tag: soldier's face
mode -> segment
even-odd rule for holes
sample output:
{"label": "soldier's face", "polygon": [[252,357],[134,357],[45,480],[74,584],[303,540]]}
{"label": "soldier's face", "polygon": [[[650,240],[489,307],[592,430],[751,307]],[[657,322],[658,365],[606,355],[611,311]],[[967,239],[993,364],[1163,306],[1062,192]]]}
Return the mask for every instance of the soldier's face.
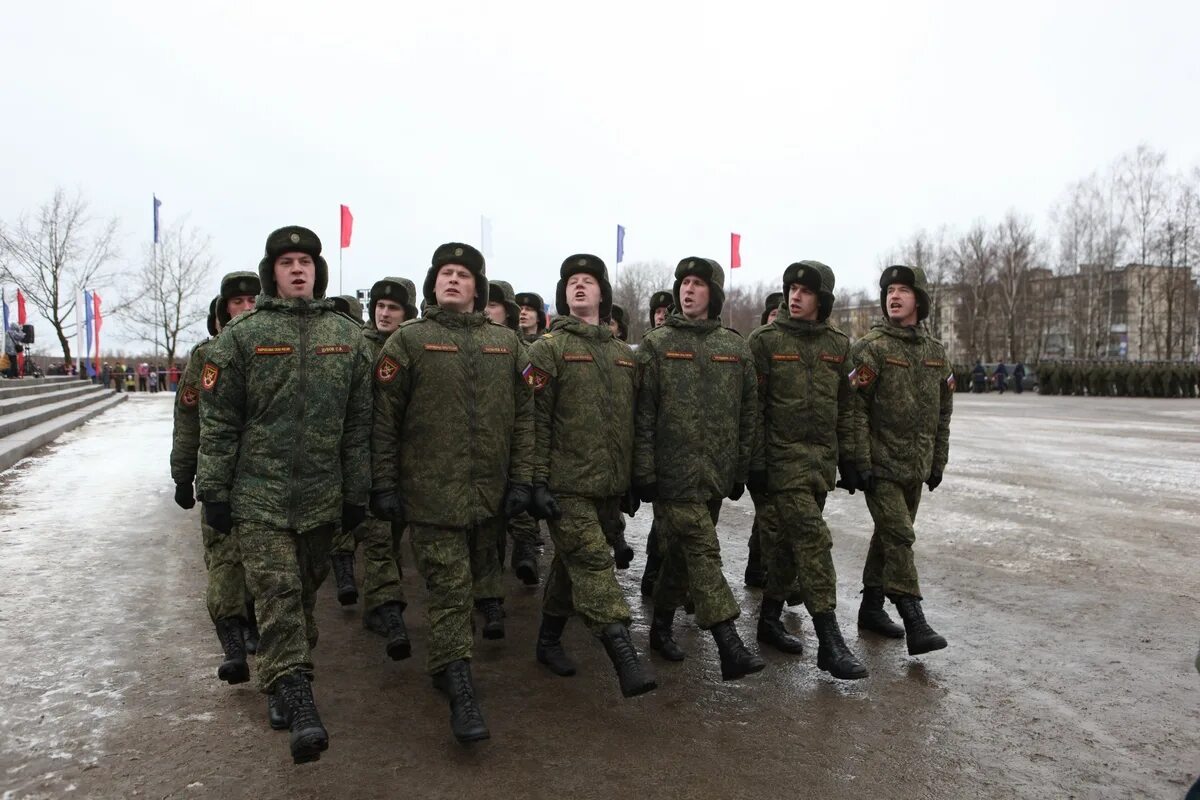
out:
{"label": "soldier's face", "polygon": [[489,302],[486,307],[485,312],[488,318],[496,324],[505,325],[507,321],[506,316],[506,308],[502,302]]}
{"label": "soldier's face", "polygon": [[818,295],[808,287],[798,283],[792,283],[789,288],[789,295],[788,299],[790,316],[794,319],[816,321],[818,314]]}
{"label": "soldier's face", "polygon": [[616,320],[610,319],[608,323],[608,326],[614,338],[620,338],[620,327]]}
{"label": "soldier's face", "polygon": [[393,300],[381,299],[376,302],[375,311],[375,325],[378,330],[385,333],[389,333],[395,330],[399,325],[405,321],[405,311],[403,306]]}
{"label": "soldier's face", "polygon": [[568,278],[566,284],[566,295],[571,314],[578,317],[590,317],[598,314],[602,296],[601,288],[597,280],[593,275],[586,273],[575,273]]}
{"label": "soldier's face", "polygon": [[315,279],[315,264],[313,258],[305,253],[285,253],[276,258],[274,269],[274,275],[277,287],[278,296],[284,299],[301,298],[312,299],[314,295]]}
{"label": "soldier's face", "polygon": [[896,324],[907,326],[915,325],[917,321],[917,298],[912,288],[904,284],[894,283],[887,287],[886,299],[889,318]]}
{"label": "soldier's face", "polygon": [[527,305],[520,306],[519,324],[523,332],[530,333],[536,332],[539,319],[537,310]]}
{"label": "soldier's face", "polygon": [[778,306],[769,312],[767,316],[767,324],[773,323],[778,315]]}
{"label": "soldier's face", "polygon": [[654,310],[653,321],[654,327],[659,327],[664,323],[668,314],[668,307],[659,307]]}
{"label": "soldier's face", "polygon": [[708,283],[695,276],[687,276],[682,281],[679,292],[682,315],[691,320],[699,320],[708,318],[710,292]]}
{"label": "soldier's face", "polygon": [[251,310],[255,307],[255,295],[239,295],[229,299],[226,306],[228,315],[232,319],[245,312]]}
{"label": "soldier's face", "polygon": [[474,307],[475,283],[474,275],[465,266],[454,264],[446,264],[439,269],[435,279],[435,299],[438,306],[445,309],[462,313],[470,312]]}

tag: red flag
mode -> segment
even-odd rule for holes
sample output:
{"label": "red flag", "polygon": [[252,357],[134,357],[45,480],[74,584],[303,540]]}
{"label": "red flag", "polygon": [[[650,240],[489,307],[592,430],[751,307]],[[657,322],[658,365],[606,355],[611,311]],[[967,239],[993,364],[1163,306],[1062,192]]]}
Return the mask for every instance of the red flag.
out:
{"label": "red flag", "polygon": [[96,374],[100,375],[100,331],[102,322],[101,309],[101,300],[98,294],[93,291],[92,296],[94,311],[95,338],[94,367]]}
{"label": "red flag", "polygon": [[16,293],[18,320],[18,324],[25,325],[27,321],[25,298],[22,292],[18,289]]}
{"label": "red flag", "polygon": [[736,233],[731,233],[731,256],[730,260],[732,269],[741,267],[740,245],[741,235]]}
{"label": "red flag", "polygon": [[353,217],[347,205],[340,205],[341,221],[341,248],[345,248],[350,247],[353,223]]}

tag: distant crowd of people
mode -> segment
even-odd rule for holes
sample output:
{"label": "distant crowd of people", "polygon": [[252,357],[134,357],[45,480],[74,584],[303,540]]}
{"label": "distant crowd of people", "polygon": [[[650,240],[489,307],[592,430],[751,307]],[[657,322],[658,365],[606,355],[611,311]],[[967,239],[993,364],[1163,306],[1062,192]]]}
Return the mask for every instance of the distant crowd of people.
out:
{"label": "distant crowd of people", "polygon": [[156,393],[160,391],[176,392],[182,372],[181,364],[175,363],[166,365],[143,362],[137,365],[120,362],[106,362],[101,369],[99,376],[93,379],[95,383],[113,388],[118,392],[145,392]]}

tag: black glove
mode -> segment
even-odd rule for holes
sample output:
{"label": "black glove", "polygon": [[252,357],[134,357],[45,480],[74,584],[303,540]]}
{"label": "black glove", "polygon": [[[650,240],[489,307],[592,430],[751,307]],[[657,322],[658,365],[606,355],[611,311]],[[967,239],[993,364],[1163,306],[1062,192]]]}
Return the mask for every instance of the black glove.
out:
{"label": "black glove", "polygon": [[632,490],[641,502],[648,503],[654,502],[657,498],[657,483],[655,482],[640,484],[634,484]]}
{"label": "black glove", "polygon": [[402,510],[399,495],[393,490],[382,490],[380,491],[372,491],[370,497],[370,508],[373,515],[381,520],[392,521],[400,519]]}
{"label": "black glove", "polygon": [[227,502],[203,502],[204,517],[207,524],[217,532],[223,534],[229,534],[232,529],[231,505]]}
{"label": "black glove", "polygon": [[348,532],[352,531],[362,524],[366,517],[366,507],[359,505],[352,505],[344,502],[342,506],[341,522],[343,532]]}
{"label": "black glove", "polygon": [[183,509],[192,509],[195,505],[195,499],[193,489],[193,485],[191,482],[176,484],[174,499],[177,505]]}
{"label": "black glove", "polygon": [[530,508],[532,515],[540,519],[555,520],[561,519],[562,513],[557,501],[546,485],[541,483],[533,485],[533,493]]}
{"label": "black glove", "polygon": [[937,488],[942,481],[943,477],[941,473],[935,472],[930,474],[926,482],[927,487],[931,492]]}
{"label": "black glove", "polygon": [[876,479],[871,469],[858,471],[858,480],[859,488],[865,492],[873,492],[877,484]]}
{"label": "black glove", "polygon": [[767,491],[768,481],[767,471],[765,470],[754,470],[750,471],[746,487],[750,490],[752,494],[764,493]]}
{"label": "black glove", "polygon": [[733,485],[733,487],[728,496],[730,500],[735,501],[739,500],[743,495],[745,491],[745,484],[738,482]]}
{"label": "black glove", "polygon": [[853,495],[861,486],[857,469],[852,462],[839,462],[838,469],[840,477],[834,486],[848,490],[849,494]]}
{"label": "black glove", "polygon": [[635,516],[640,507],[641,502],[632,488],[621,496],[620,505],[620,511],[631,517]]}
{"label": "black glove", "polygon": [[510,519],[528,510],[532,502],[533,486],[527,483],[509,483],[504,502],[504,515],[506,519]]}

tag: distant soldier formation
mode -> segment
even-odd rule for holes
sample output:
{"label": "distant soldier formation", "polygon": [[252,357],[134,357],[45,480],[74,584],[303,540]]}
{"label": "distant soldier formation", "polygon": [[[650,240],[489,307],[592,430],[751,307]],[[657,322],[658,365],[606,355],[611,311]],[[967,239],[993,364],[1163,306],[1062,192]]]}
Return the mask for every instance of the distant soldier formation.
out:
{"label": "distant soldier formation", "polygon": [[[925,275],[919,268],[891,265],[879,277],[881,319],[856,343],[828,322],[834,303],[835,271],[818,261],[797,261],[783,269],[780,289],[765,300],[760,327],[745,336],[721,324],[726,275],[718,262],[698,255],[680,260],[671,289],[655,292],[643,314],[653,327],[635,347],[627,343],[629,310],[616,306],[604,261],[586,252],[566,257],[559,268],[552,320],[541,297],[489,277],[482,253],[456,241],[437,246],[419,285],[404,277],[382,277],[370,289],[365,317],[355,297],[327,298],[328,270],[317,235],[292,225],[270,233],[257,271],[225,275],[210,308],[209,339],[193,350],[176,396],[171,472],[179,507],[202,505],[199,522],[208,577],[207,607],[223,652],[216,677],[232,685],[250,680],[252,660],[271,729],[287,730],[294,763],[316,761],[330,744],[314,695],[317,590],[331,573],[340,605],[361,605],[363,626],[382,638],[382,651],[396,661],[420,652],[433,687],[449,701],[451,734],[462,744],[490,738],[471,668],[477,631],[484,640],[506,640],[505,565],[526,585],[544,584],[540,621],[529,654],[552,675],[566,679],[582,670],[562,641],[572,617],[609,657],[620,694],[629,698],[659,689],[661,681],[631,629],[632,611],[616,574],[637,556],[625,539],[625,517],[649,513],[652,522],[641,592],[652,607],[648,649],[664,666],[689,657],[674,635],[681,614],[712,637],[723,680],[744,679],[767,665],[742,631],[781,653],[803,656],[803,639],[783,623],[784,607],[804,605],[819,641],[814,666],[840,680],[860,680],[869,673],[842,635],[826,503],[837,488],[863,496],[874,523],[856,618],[858,629],[905,641],[909,655],[933,652],[948,645],[925,618],[915,555],[915,520],[922,493],[939,487],[948,464],[953,394],[962,383],[924,322],[931,308]],[[723,503],[748,493],[756,512],[745,583],[763,589],[757,618],[748,626],[725,575],[719,529]],[[406,536],[425,595],[428,625],[423,642],[408,635],[402,541]]]}
{"label": "distant soldier formation", "polygon": [[1010,369],[1002,362],[990,367],[978,361],[972,366],[956,362],[953,372],[960,377],[956,391],[979,393],[996,391],[1001,394],[1007,389],[1019,394],[1029,387],[1036,387],[1037,394],[1067,396],[1162,398],[1197,398],[1200,387],[1200,363],[1183,361],[1138,362],[1106,360],[1067,360],[1041,360],[1028,373],[1023,363],[1017,363]]}

